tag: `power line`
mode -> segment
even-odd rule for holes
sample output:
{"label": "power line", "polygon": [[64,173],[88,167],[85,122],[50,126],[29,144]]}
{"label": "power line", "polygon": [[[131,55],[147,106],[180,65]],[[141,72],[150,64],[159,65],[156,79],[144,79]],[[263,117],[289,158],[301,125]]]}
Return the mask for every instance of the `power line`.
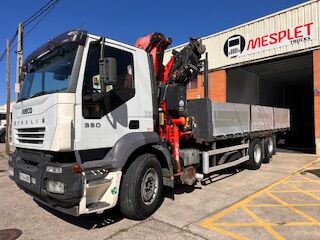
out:
{"label": "power line", "polygon": [[57,0],[51,0],[46,4],[30,17],[22,23],[23,27],[26,27],[27,26],[39,17],[45,12],[52,7],[59,1]]}
{"label": "power line", "polygon": [[34,29],[47,15],[52,11],[53,7],[49,10],[51,11],[47,11],[34,25],[28,30],[30,31],[27,31],[24,37],[27,37],[32,30],[34,30]]}
{"label": "power line", "polygon": [[[18,31],[16,31],[14,35],[10,38],[9,45],[10,47],[16,38],[18,34]],[[6,50],[4,50],[1,55],[0,58],[0,62],[3,60],[6,54]]]}
{"label": "power line", "polygon": [[[23,27],[25,27],[27,26],[37,19],[42,15],[43,15],[31,28],[25,35],[26,36],[43,20],[45,16],[47,16],[49,12],[51,12],[54,7],[59,0],[51,0],[47,3],[37,11],[31,16],[22,23]],[[13,47],[13,42],[14,42],[18,34],[18,31],[16,31],[14,35],[10,38],[10,42],[9,47],[10,45],[10,51],[16,46],[17,46],[18,43],[16,43]],[[6,52],[6,50],[4,50],[0,56],[0,62],[4,59]]]}
{"label": "power line", "polygon": [[[26,38],[30,33],[31,32],[35,29],[35,27],[39,25],[46,16],[52,11],[55,6],[55,4],[52,5],[46,9],[47,12],[29,29],[24,35],[24,38]],[[12,46],[11,46],[10,50],[17,46],[19,43],[19,41],[16,43]],[[41,13],[39,16],[42,15]],[[0,60],[1,62],[1,58]]]}

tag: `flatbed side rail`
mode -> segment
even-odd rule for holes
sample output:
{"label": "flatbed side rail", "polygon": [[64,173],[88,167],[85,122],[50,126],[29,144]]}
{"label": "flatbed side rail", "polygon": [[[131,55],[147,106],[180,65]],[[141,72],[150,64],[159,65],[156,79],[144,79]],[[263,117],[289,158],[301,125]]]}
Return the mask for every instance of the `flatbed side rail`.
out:
{"label": "flatbed side rail", "polygon": [[212,172],[228,168],[234,166],[235,166],[248,160],[249,160],[249,156],[247,155],[244,156],[234,161],[215,166],[210,167],[210,159],[209,161],[210,156],[213,156],[218,154],[230,152],[249,148],[249,143],[245,143],[245,144],[236,145],[234,146],[211,150],[202,152],[202,170],[203,174],[208,174]]}

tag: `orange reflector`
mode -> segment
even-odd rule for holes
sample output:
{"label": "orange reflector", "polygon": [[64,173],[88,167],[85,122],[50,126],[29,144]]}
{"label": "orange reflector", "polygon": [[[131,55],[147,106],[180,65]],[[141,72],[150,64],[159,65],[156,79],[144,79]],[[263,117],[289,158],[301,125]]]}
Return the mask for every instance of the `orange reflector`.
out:
{"label": "orange reflector", "polygon": [[82,171],[81,166],[78,164],[76,164],[72,166],[72,171],[75,173],[81,173]]}
{"label": "orange reflector", "polygon": [[159,125],[162,126],[164,125],[164,113],[162,112],[160,113],[159,114]]}

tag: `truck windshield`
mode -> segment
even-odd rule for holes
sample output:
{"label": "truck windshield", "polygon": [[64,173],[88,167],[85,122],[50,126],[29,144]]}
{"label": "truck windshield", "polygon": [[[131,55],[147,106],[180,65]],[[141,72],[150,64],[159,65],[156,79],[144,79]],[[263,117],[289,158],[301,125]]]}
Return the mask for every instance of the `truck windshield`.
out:
{"label": "truck windshield", "polygon": [[50,50],[45,54],[27,65],[27,74],[24,80],[21,92],[18,101],[20,101],[38,96],[56,92],[60,92],[68,89],[71,77],[71,74],[78,46],[78,44],[74,43],[67,43],[63,45]]}

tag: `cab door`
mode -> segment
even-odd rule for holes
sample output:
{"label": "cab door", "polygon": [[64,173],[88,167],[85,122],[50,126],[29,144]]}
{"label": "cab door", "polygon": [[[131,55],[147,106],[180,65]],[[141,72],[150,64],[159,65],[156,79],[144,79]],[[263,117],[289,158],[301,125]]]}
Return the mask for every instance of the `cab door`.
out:
{"label": "cab door", "polygon": [[75,124],[75,150],[92,149],[99,149],[112,147],[121,137],[131,132],[139,131],[139,122],[140,118],[139,113],[139,108],[140,104],[137,89],[137,85],[136,80],[140,77],[136,74],[135,63],[136,54],[134,48],[130,48],[125,45],[120,45],[106,40],[104,52],[105,58],[113,58],[116,62],[116,76],[117,80],[115,85],[104,85],[101,81],[99,73],[99,62],[101,43],[95,39],[87,42],[83,56],[76,97]]}

